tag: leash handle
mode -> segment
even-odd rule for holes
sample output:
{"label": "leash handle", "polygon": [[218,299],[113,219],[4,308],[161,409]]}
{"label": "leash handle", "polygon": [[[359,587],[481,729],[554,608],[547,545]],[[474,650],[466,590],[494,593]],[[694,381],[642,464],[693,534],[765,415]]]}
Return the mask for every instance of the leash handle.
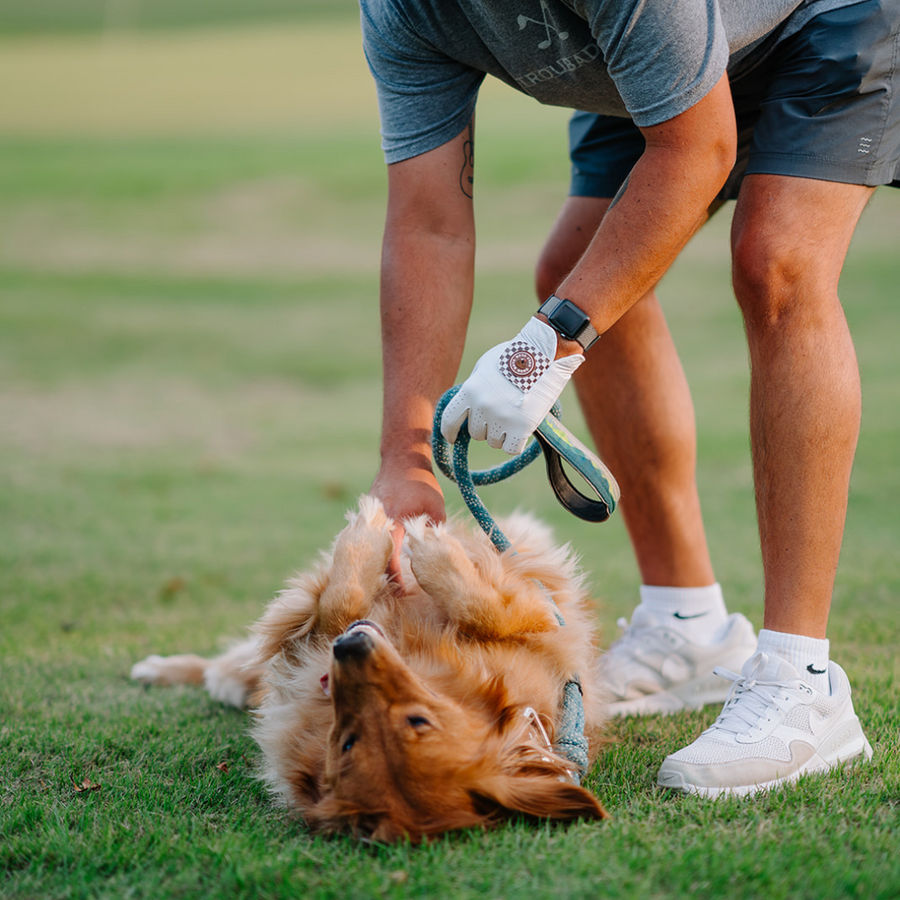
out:
{"label": "leash handle", "polygon": [[[557,402],[535,432],[535,437],[520,454],[492,468],[470,471],[468,465],[468,448],[470,437],[466,422],[462,425],[452,451],[441,433],[440,424],[444,408],[459,389],[458,385],[445,392],[436,405],[432,436],[432,448],[435,461],[444,475],[458,486],[466,504],[479,524],[501,551],[508,548],[509,542],[499,530],[475,491],[475,486],[494,484],[514,475],[530,464],[543,452],[550,484],[558,501],[570,512],[586,522],[605,522],[615,509],[620,496],[619,487],[610,471],[601,460],[570,432],[560,422],[561,410]],[[564,461],[581,476],[595,496],[588,496],[574,486],[563,465]]]}
{"label": "leash handle", "polygon": [[535,441],[531,441],[521,453],[496,466],[487,469],[471,471],[468,462],[468,449],[471,438],[466,421],[460,427],[456,441],[451,447],[442,434],[440,425],[444,409],[459,389],[459,384],[445,392],[436,405],[432,436],[432,447],[434,459],[442,473],[457,486],[464,501],[474,519],[491,540],[498,552],[505,552],[512,544],[496,523],[475,490],[476,486],[494,484],[506,479],[517,473],[533,462],[541,454],[541,446]]}
{"label": "leash handle", "polygon": [[[453,460],[456,444],[450,445],[443,436],[440,425],[444,410],[449,402],[461,387],[456,385],[443,394],[437,403],[433,423],[432,448],[435,461],[442,473],[450,480],[457,483]],[[471,482],[477,486],[494,484],[513,476],[533,462],[541,453],[541,447],[532,440],[519,455],[509,458],[504,462],[488,469],[470,471]],[[470,438],[466,420],[460,428],[460,434],[466,447]],[[556,414],[561,414],[557,403],[554,407]]]}
{"label": "leash handle", "polygon": [[[566,428],[562,424],[559,418],[560,413],[556,406],[541,423],[535,433],[536,442],[540,444],[545,458],[549,482],[558,500],[565,508],[578,517],[588,522],[602,522],[607,520],[617,506],[621,491],[611,472],[599,458]],[[569,464],[592,490],[597,497],[587,496],[578,490],[569,478],[563,466],[563,461]]]}

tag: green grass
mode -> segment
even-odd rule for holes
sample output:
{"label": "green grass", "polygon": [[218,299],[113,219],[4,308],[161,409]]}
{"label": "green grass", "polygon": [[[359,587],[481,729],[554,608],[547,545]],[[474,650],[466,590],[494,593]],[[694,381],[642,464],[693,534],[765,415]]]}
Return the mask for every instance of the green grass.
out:
{"label": "green grass", "polygon": [[[243,714],[223,709],[195,690],[146,691],[128,680],[130,664],[149,652],[212,651],[246,627],[291,572],[308,564],[341,526],[344,509],[368,486],[376,466],[380,393],[376,274],[385,185],[363,69],[344,85],[348,104],[299,132],[234,108],[226,91],[192,122],[158,102],[145,108],[142,128],[115,133],[122,98],[69,130],[36,108],[0,141],[0,706],[0,894],[3,898],[390,897],[468,898],[895,897],[900,893],[900,761],[898,757],[900,541],[898,334],[896,239],[900,194],[880,191],[863,221],[841,287],[860,356],[866,409],[830,632],[834,656],[850,673],[858,712],[877,755],[872,765],[806,781],[758,800],[709,803],[662,794],[654,786],[660,761],[707,725],[716,712],[612,723],[608,747],[587,782],[614,816],[609,823],[561,828],[515,824],[488,835],[464,832],[423,848],[361,846],[347,839],[322,840],[273,806],[254,776],[256,755]],[[742,329],[728,285],[727,215],[710,224],[663,283],[662,295],[695,393],[700,443],[700,484],[717,568],[731,608],[761,620],[761,592],[746,431],[747,368]],[[479,114],[478,206],[480,227],[478,299],[465,366],[531,308],[531,264],[565,189],[563,115],[490,90]],[[565,516],[536,467],[483,494],[493,512],[532,508],[579,551],[594,583],[598,618],[608,641],[636,600],[637,575],[620,520],[592,527]],[[358,50],[355,29],[327,23],[295,37],[350,56]],[[43,39],[27,39],[3,66],[54,58]],[[248,55],[283,45],[287,33],[246,32]],[[215,56],[216,34],[172,35],[172,48],[186,40]],[[222,68],[245,37],[236,31],[221,38]],[[22,79],[3,80],[19,86],[8,107],[28,110]],[[64,45],[90,63],[83,35]],[[584,432],[570,397],[565,419]]]}

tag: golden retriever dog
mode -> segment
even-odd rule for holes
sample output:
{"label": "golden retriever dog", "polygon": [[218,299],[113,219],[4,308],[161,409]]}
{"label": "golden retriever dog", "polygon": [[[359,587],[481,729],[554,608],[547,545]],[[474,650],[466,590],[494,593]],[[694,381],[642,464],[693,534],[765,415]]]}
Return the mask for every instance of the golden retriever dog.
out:
{"label": "golden retriever dog", "polygon": [[[383,842],[406,838],[416,841],[454,829],[491,825],[510,817],[563,820],[604,818],[606,814],[593,795],[573,782],[573,764],[553,751],[564,684],[574,671],[580,675],[591,758],[596,755],[604,704],[597,674],[595,645],[582,581],[569,550],[554,547],[545,528],[529,517],[515,516],[504,525],[514,548],[500,555],[482,531],[452,523],[432,527],[423,519],[408,521],[403,562],[405,593],[384,575],[392,549],[392,523],[376,499],[364,496],[330,551],[313,571],[293,578],[255,626],[255,638],[210,661],[195,656],[151,657],[133,666],[132,678],[155,684],[204,683],[214,699],[255,708],[253,734],[263,753],[262,774],[276,795],[315,828]],[[549,593],[567,623],[560,627]]]}

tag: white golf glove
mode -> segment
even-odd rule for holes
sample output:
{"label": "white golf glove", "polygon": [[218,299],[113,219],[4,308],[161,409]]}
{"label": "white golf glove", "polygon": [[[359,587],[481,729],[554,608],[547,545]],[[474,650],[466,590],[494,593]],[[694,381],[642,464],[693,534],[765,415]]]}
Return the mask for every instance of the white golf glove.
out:
{"label": "white golf glove", "polygon": [[490,446],[513,455],[520,453],[531,435],[546,416],[576,369],[584,362],[584,356],[579,354],[554,360],[557,346],[557,332],[538,318],[531,318],[516,337],[489,350],[478,360],[471,374],[445,408],[441,422],[441,433],[450,444],[455,442],[462,423],[468,418],[468,430],[473,440],[486,440]]}

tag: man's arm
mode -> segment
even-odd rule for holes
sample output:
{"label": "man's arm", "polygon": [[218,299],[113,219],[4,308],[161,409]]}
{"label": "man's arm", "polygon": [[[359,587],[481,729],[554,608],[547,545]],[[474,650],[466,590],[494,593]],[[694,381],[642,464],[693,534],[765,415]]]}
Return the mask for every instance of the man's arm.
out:
{"label": "man's arm", "polygon": [[[614,199],[585,253],[555,293],[581,307],[601,335],[656,284],[703,221],[735,162],[737,140],[733,104],[727,77],[723,76],[711,92],[692,108],[663,124],[642,129],[647,145],[620,194]],[[547,325],[532,319],[513,340],[486,351],[444,412],[441,427],[446,440],[454,441],[460,423],[471,413],[478,422],[470,434],[510,453],[517,452],[542,420],[583,358],[579,342],[565,339]],[[519,356],[531,358],[534,377],[520,379],[510,367],[501,365],[514,342]],[[603,353],[602,341],[592,353]],[[547,323],[546,317],[539,313],[537,318]]]}
{"label": "man's arm", "polygon": [[[472,123],[455,139],[423,155],[388,166],[388,202],[381,268],[381,313],[384,387],[380,468],[371,489],[382,501],[388,514],[396,519],[425,513],[438,522],[445,518],[443,496],[432,469],[430,439],[435,402],[454,382],[460,363],[473,296],[475,234],[472,198]],[[389,572],[399,577],[396,553]],[[399,548],[402,529],[394,533]]]}
{"label": "man's arm", "polygon": [[[631,173],[626,186],[607,213],[583,257],[555,293],[571,300],[586,312],[601,335],[662,277],[686,243],[704,221],[709,207],[734,165],[737,139],[732,98],[726,75],[707,96],[681,115],[660,124],[642,129],[647,147]],[[575,342],[567,342],[559,349],[564,356],[581,350]],[[601,341],[594,352],[603,352]]]}

